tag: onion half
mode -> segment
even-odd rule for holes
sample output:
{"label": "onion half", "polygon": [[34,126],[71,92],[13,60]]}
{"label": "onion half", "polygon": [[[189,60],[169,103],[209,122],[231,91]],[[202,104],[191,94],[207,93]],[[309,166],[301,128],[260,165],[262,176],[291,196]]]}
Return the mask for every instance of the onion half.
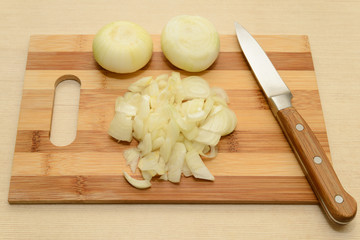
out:
{"label": "onion half", "polygon": [[161,47],[164,54],[169,61],[178,68],[191,72],[199,72],[204,70],[211,66],[218,56],[220,48],[220,43],[219,36],[213,24],[203,17],[197,16],[181,15],[173,18],[167,23],[162,32],[161,37]]}
{"label": "onion half", "polygon": [[148,63],[152,55],[153,44],[151,36],[140,26],[134,23],[125,21],[117,21],[104,26],[96,35],[93,41],[93,52],[95,60],[105,69],[117,73],[129,73],[137,71]]}

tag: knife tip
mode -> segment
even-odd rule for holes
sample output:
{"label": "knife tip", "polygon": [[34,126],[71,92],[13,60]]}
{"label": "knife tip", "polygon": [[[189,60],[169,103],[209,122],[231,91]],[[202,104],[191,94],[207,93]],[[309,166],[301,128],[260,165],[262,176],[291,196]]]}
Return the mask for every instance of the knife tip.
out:
{"label": "knife tip", "polygon": [[238,23],[239,22],[234,21],[234,23],[236,30],[242,30],[245,28],[243,26]]}

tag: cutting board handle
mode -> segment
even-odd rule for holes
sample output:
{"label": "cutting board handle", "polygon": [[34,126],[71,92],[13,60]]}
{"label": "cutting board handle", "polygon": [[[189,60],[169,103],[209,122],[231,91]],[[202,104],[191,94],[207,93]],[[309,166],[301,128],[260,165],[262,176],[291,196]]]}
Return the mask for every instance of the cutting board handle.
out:
{"label": "cutting board handle", "polygon": [[280,110],[277,114],[277,118],[285,134],[297,157],[299,162],[303,169],[305,175],[318,198],[320,203],[332,221],[341,224],[345,224],[349,222],[355,217],[357,210],[357,204],[353,197],[346,192],[340,182],[325,152],[313,132],[305,121],[296,110],[295,108],[291,107]]}

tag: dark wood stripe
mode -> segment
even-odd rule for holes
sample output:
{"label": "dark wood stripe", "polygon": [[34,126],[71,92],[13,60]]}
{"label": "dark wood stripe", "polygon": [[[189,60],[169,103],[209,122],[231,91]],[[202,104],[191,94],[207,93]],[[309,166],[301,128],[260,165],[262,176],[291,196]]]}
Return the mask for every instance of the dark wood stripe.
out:
{"label": "dark wood stripe", "polygon": [[216,180],[212,182],[183,177],[180,184],[174,184],[156,179],[152,181],[152,187],[145,190],[139,190],[131,187],[121,175],[114,176],[12,176],[11,181],[8,201],[11,203],[277,203],[300,204],[318,204],[317,200],[305,177],[283,176],[285,177],[273,176],[215,176]]}
{"label": "dark wood stripe", "polygon": [[[39,130],[19,130],[17,136],[15,152],[34,152],[45,153],[66,152],[70,153],[91,152],[119,152],[119,154],[130,146],[136,146],[138,141],[134,140],[130,143],[124,142],[119,143],[108,135],[106,131],[84,130],[78,130],[75,141],[69,145],[61,147],[53,145],[50,141],[49,136],[49,131]],[[236,152],[254,152],[281,153],[292,152],[292,151],[284,136],[279,128],[272,132],[268,132],[260,131],[256,132],[242,131],[235,131],[231,134],[222,138],[218,145],[219,151],[221,153]],[[325,151],[329,153],[329,147],[325,132],[315,132],[315,133],[319,140]]]}
{"label": "dark wood stripe", "polygon": [[[26,70],[91,70],[102,69],[94,60],[92,52],[30,52],[29,51]],[[314,70],[311,52],[292,53],[274,52],[268,52],[268,55],[277,70]],[[248,64],[242,52],[221,52],[217,60],[208,70],[248,70],[249,68]],[[154,52],[151,61],[142,69],[159,70],[177,70],[177,68],[173,66],[167,61],[162,52]]]}

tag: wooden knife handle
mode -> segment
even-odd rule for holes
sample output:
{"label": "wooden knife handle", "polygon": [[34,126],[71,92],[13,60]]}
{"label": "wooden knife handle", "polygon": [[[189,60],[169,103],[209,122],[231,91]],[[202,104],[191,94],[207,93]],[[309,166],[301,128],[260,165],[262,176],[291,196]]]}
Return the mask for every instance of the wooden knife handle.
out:
{"label": "wooden knife handle", "polygon": [[355,217],[357,210],[357,204],[353,197],[346,192],[342,186],[327,156],[316,137],[305,121],[293,107],[289,107],[278,111],[277,118],[289,142],[292,147],[303,170],[320,203],[331,220],[340,224],[345,224],[349,222]]}

